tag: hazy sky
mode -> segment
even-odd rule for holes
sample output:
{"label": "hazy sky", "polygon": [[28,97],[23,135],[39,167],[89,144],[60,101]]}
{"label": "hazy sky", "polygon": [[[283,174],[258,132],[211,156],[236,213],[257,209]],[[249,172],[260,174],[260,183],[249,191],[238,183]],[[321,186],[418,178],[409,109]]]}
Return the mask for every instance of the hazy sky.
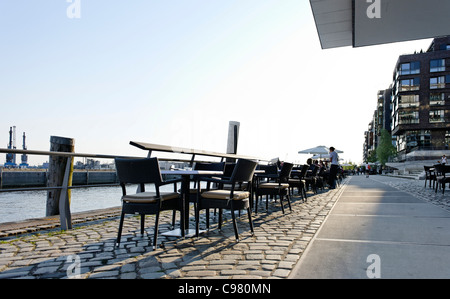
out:
{"label": "hazy sky", "polygon": [[[364,133],[376,107],[377,90],[389,88],[394,68],[399,55],[427,49],[431,40],[425,40],[354,49],[350,47],[327,50],[321,49],[309,2],[305,0],[138,0],[128,1],[84,0],[0,0],[0,147],[7,147],[9,127],[16,125],[18,149],[22,146],[22,133],[26,132],[28,150],[50,150],[50,135],[75,138],[75,152],[146,156],[144,152],[129,145],[129,140],[225,152],[229,121],[240,121],[238,153],[303,163],[308,156],[296,154],[299,150],[320,145],[332,146],[344,151],[340,158],[361,163]],[[42,163],[47,157],[29,156],[30,164]],[[5,154],[0,155],[0,164],[5,163]]]}

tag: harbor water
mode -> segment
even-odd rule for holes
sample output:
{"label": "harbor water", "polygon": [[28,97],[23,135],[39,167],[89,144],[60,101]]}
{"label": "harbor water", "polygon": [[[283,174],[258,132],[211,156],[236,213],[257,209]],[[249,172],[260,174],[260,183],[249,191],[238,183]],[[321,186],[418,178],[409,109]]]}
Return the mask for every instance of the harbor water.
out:
{"label": "harbor water", "polygon": [[[30,191],[8,192],[0,192],[0,223],[20,221],[35,218],[45,217],[46,211],[47,191]],[[122,188],[118,186],[111,186],[107,187],[74,188],[71,192],[71,201],[70,208],[72,213],[122,206],[121,205]],[[173,192],[173,185],[160,187],[162,192]],[[131,193],[136,192],[136,185],[131,185],[127,187],[127,192]],[[146,190],[152,191],[152,186],[148,186]]]}

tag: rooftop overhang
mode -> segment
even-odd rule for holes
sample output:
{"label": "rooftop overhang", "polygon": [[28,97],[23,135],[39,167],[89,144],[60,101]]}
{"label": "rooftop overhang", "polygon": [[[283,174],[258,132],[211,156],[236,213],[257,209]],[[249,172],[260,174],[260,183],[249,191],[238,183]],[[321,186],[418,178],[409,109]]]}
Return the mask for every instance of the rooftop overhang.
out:
{"label": "rooftop overhang", "polygon": [[334,48],[348,46],[358,47],[429,38],[450,35],[450,0],[309,0],[312,10],[322,49]]}

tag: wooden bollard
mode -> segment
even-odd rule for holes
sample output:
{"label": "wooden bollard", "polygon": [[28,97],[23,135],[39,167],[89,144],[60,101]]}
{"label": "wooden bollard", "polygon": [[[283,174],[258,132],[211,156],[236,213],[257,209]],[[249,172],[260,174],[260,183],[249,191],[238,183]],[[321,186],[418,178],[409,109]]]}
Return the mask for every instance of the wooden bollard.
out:
{"label": "wooden bollard", "polygon": [[[49,157],[49,168],[47,180],[47,187],[66,187],[72,185],[73,163],[73,158],[71,157],[55,156],[53,155]],[[70,210],[68,204],[70,201],[70,190],[66,189],[53,189],[48,191],[47,197],[46,216],[60,215],[62,228],[65,229],[71,228]],[[65,152],[74,152],[74,139],[62,137],[51,136],[50,141],[50,151]],[[59,206],[62,202],[63,207]],[[68,165],[70,169],[66,170]]]}

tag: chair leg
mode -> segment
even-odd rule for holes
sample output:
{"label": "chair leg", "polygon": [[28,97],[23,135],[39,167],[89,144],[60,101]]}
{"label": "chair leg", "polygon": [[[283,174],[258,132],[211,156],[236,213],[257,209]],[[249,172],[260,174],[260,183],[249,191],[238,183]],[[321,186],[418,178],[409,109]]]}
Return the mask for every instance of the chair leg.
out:
{"label": "chair leg", "polygon": [[195,209],[195,213],[196,229],[196,236],[198,239],[199,235],[199,217],[200,219],[199,213],[200,213],[199,209]]}
{"label": "chair leg", "polygon": [[280,195],[280,202],[283,215],[285,212],[284,210],[283,199],[284,196],[282,195]]}
{"label": "chair leg", "polygon": [[119,246],[122,232],[123,224],[125,213],[124,214],[122,211],[120,220],[119,224],[118,235],[116,242],[116,245]]}
{"label": "chair leg", "polygon": [[288,205],[291,212],[292,210],[290,199],[290,195],[288,195],[286,196],[288,203]]}
{"label": "chair leg", "polygon": [[236,220],[235,212],[233,208],[231,210],[233,224],[235,235],[236,241],[239,242],[239,236]]}
{"label": "chair leg", "polygon": [[223,221],[222,216],[222,210],[223,209],[219,208],[219,214],[218,225],[219,231],[222,227],[222,219]]}
{"label": "chair leg", "polygon": [[176,210],[173,210],[172,217],[172,229],[176,228],[175,227],[176,217]]}
{"label": "chair leg", "polygon": [[158,233],[159,219],[159,215],[160,211],[158,210],[155,216],[155,220],[154,233],[153,248],[155,251],[157,244]]}
{"label": "chair leg", "polygon": [[252,237],[254,234],[254,229],[252,221],[251,213],[251,209],[249,208],[247,208],[247,212],[249,220],[250,230],[251,228]]}
{"label": "chair leg", "polygon": [[145,214],[141,214],[141,222],[140,220],[141,228],[141,234],[143,237],[144,233],[145,219]]}

